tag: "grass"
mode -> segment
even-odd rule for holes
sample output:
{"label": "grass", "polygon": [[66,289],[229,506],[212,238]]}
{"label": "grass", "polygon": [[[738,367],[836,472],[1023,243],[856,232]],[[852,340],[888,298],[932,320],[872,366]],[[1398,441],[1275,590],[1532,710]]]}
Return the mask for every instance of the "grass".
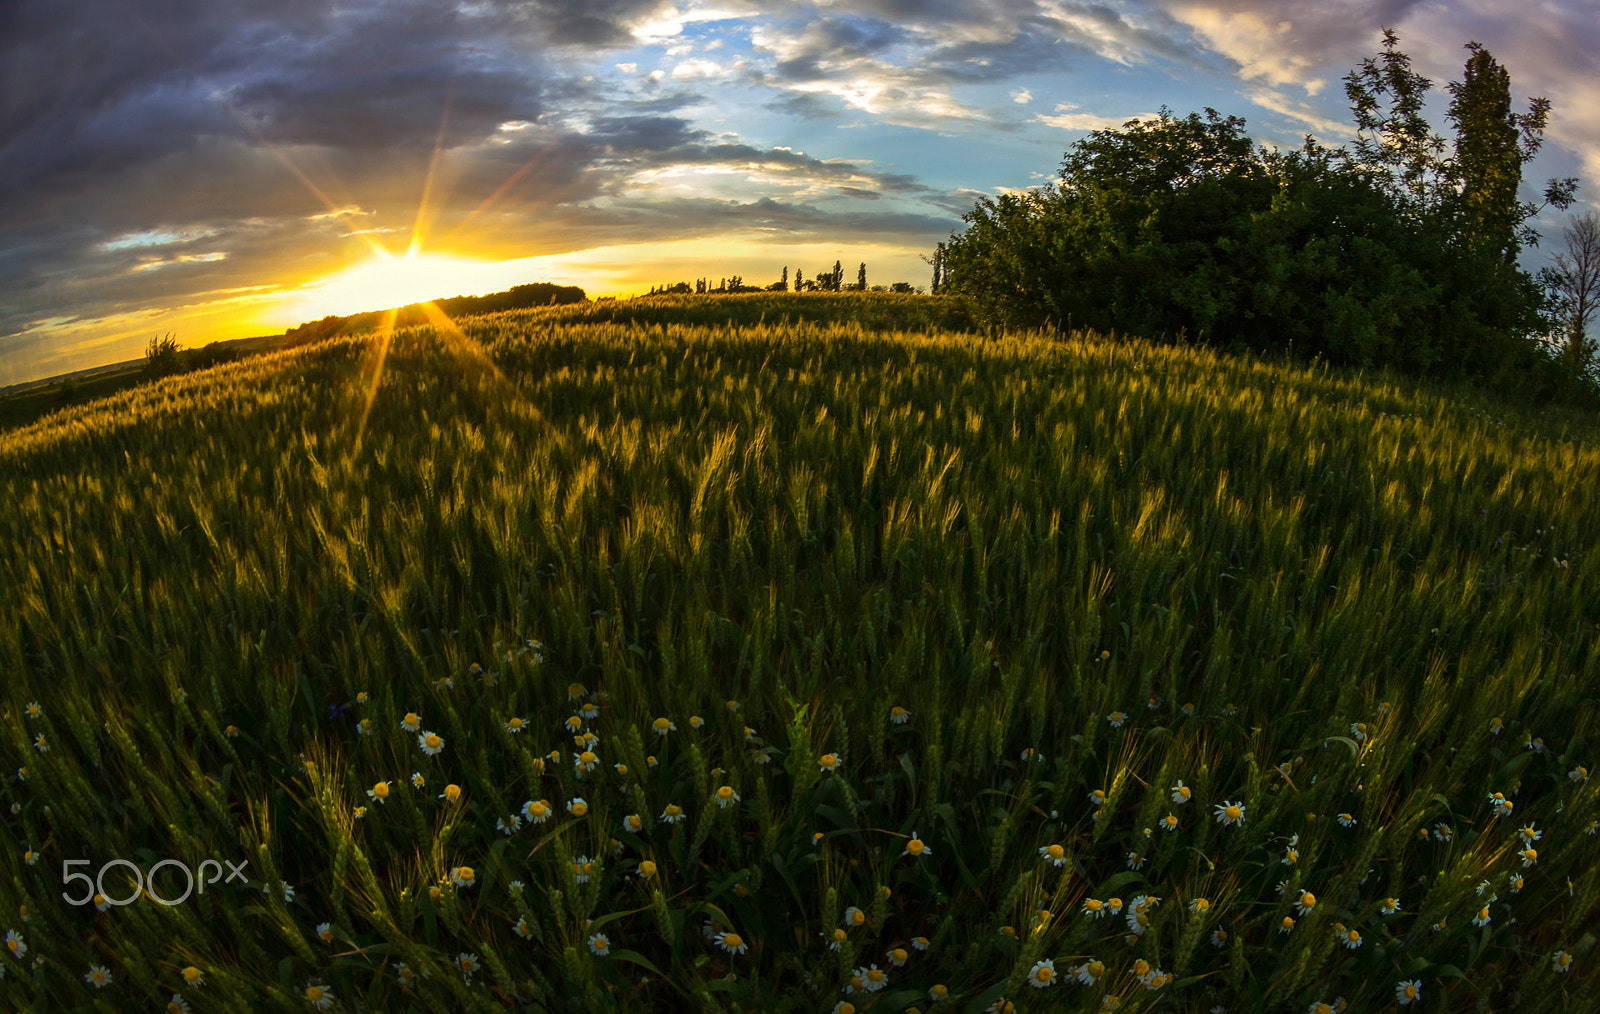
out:
{"label": "grass", "polygon": [[[1466,392],[1091,336],[983,338],[938,330],[950,307],[918,297],[848,296],[800,321],[788,295],[521,310],[461,322],[464,337],[422,329],[330,340],[144,386],[0,436],[0,651],[7,672],[4,797],[0,923],[28,948],[0,980],[8,1009],[157,1010],[177,993],[196,1010],[303,1010],[324,986],[340,1010],[963,1010],[1305,1010],[1316,1002],[1393,1010],[1401,983],[1418,982],[1425,1010],[1562,1009],[1595,987],[1600,803],[1594,781],[1600,635],[1600,436],[1590,419],[1484,409]],[[130,867],[247,860],[248,883],[212,882],[180,904],[72,905],[62,863],[95,873],[119,858],[102,881],[113,899],[133,894]],[[185,883],[170,865],[155,881],[169,898]]]}

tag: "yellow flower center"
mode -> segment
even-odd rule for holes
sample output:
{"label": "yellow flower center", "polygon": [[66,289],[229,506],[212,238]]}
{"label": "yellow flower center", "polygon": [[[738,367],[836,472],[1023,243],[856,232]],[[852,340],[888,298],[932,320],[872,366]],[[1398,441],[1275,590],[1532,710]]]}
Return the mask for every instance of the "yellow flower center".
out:
{"label": "yellow flower center", "polygon": [[196,967],[192,966],[188,966],[183,970],[182,975],[186,982],[193,983],[199,980],[201,976],[200,970]]}
{"label": "yellow flower center", "polygon": [[1282,929],[1287,930],[1292,929],[1294,922],[1293,917],[1285,916],[1281,922]]}
{"label": "yellow flower center", "polygon": [[430,734],[425,738],[426,745],[430,748],[438,748],[442,742],[440,737],[436,734]]}
{"label": "yellow flower center", "polygon": [[725,947],[729,949],[735,949],[743,944],[742,938],[736,933],[729,932],[724,935],[723,942]]}
{"label": "yellow flower center", "polygon": [[519,717],[512,717],[507,724],[513,728],[520,728],[523,724],[523,720]]}
{"label": "yellow flower center", "polygon": [[948,996],[948,988],[942,984],[936,984],[930,989],[930,993],[939,998],[942,999]]}
{"label": "yellow flower center", "polygon": [[1236,804],[1230,804],[1225,809],[1225,814],[1228,819],[1233,820],[1238,820],[1242,818],[1242,808]]}
{"label": "yellow flower center", "polygon": [[586,814],[587,810],[587,805],[582,802],[577,802],[572,805],[571,810],[572,814],[580,817]]}
{"label": "yellow flower center", "polygon": [[895,948],[890,951],[891,958],[898,963],[905,963],[908,959],[908,954],[903,948]]}
{"label": "yellow flower center", "polygon": [[730,800],[734,793],[734,790],[729,786],[722,786],[717,791],[718,797],[723,800]]}
{"label": "yellow flower center", "polygon": [[665,811],[666,815],[670,817],[675,817],[682,813],[681,807],[674,804],[670,804],[666,806]]}
{"label": "yellow flower center", "polygon": [[385,782],[375,783],[373,790],[374,794],[380,798],[386,798],[390,792],[388,784]]}
{"label": "yellow flower center", "polygon": [[656,862],[646,859],[641,862],[640,867],[641,874],[647,877],[654,875],[657,869]]}
{"label": "yellow flower center", "polygon": [[925,844],[921,839],[912,838],[908,844],[907,849],[913,856],[919,855],[925,850]]}
{"label": "yellow flower center", "polygon": [[1210,905],[1208,900],[1203,898],[1195,900],[1195,910],[1198,912],[1204,912],[1209,910]]}
{"label": "yellow flower center", "polygon": [[1140,977],[1147,975],[1152,968],[1146,960],[1140,959],[1135,962],[1133,968],[1133,974]]}
{"label": "yellow flower center", "polygon": [[865,921],[865,914],[858,910],[851,913],[851,922],[855,925],[862,925]]}
{"label": "yellow flower center", "polygon": [[1049,982],[1053,977],[1054,973],[1053,969],[1047,966],[1041,966],[1036,970],[1035,975],[1037,981],[1042,982]]}
{"label": "yellow flower center", "polygon": [[873,968],[868,970],[867,975],[868,980],[875,983],[882,981],[884,977],[885,973],[879,969]]}
{"label": "yellow flower center", "polygon": [[580,756],[581,761],[585,764],[591,764],[595,763],[597,759],[597,755],[592,752],[585,750]]}
{"label": "yellow flower center", "polygon": [[1052,844],[1047,847],[1047,851],[1049,858],[1053,860],[1064,858],[1064,848],[1058,844]]}
{"label": "yellow flower center", "polygon": [[473,869],[469,867],[460,867],[458,871],[458,879],[467,882],[472,881],[475,877],[475,873]]}
{"label": "yellow flower center", "polygon": [[1311,892],[1306,892],[1301,895],[1300,903],[1303,907],[1308,908],[1314,907],[1317,900]]}
{"label": "yellow flower center", "polygon": [[321,987],[313,985],[307,987],[305,991],[305,998],[312,1003],[318,1002],[322,999],[323,991]]}
{"label": "yellow flower center", "polygon": [[832,938],[834,942],[842,942],[846,937],[846,932],[842,929],[836,928],[832,933]]}
{"label": "yellow flower center", "polygon": [[410,726],[414,726],[420,723],[420,717],[415,713],[408,713],[404,716],[404,724]]}
{"label": "yellow flower center", "polygon": [[1105,965],[1101,962],[1097,961],[1093,961],[1089,963],[1087,970],[1091,978],[1098,978],[1104,975],[1105,971]]}
{"label": "yellow flower center", "polygon": [[823,755],[820,759],[820,766],[827,768],[833,767],[836,763],[836,756],[830,753]]}
{"label": "yellow flower center", "polygon": [[1404,993],[1407,999],[1415,999],[1418,993],[1417,986],[1408,983],[1404,988]]}
{"label": "yellow flower center", "polygon": [[658,717],[653,724],[655,729],[659,731],[667,731],[669,728],[671,723],[666,717]]}
{"label": "yellow flower center", "polygon": [[462,792],[460,786],[452,783],[446,786],[444,794],[450,800],[457,800]]}

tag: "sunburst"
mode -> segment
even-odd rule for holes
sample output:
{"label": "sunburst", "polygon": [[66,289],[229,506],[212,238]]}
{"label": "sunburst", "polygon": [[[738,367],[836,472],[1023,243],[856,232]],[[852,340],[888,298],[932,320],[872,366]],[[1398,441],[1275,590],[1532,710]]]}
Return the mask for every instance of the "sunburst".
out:
{"label": "sunburst", "polygon": [[[480,346],[440,309],[437,300],[453,294],[480,293],[487,263],[425,250],[426,241],[439,208],[435,193],[451,103],[448,95],[406,252],[398,256],[369,234],[362,236],[372,251],[369,259],[302,288],[300,308],[307,319],[380,310],[384,311],[373,337],[374,355],[351,455],[359,453],[368,420],[380,386],[400,307],[418,306],[460,368],[488,374],[498,386],[514,387]],[[523,177],[547,156],[543,151],[520,167],[492,194],[451,230],[451,235],[500,202]],[[274,155],[333,214],[342,211],[281,148],[262,139]]]}

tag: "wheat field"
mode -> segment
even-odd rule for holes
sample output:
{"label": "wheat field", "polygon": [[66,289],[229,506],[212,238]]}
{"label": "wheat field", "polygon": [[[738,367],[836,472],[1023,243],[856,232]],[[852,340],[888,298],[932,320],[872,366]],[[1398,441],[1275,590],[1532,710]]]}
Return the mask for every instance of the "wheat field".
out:
{"label": "wheat field", "polygon": [[[1600,431],[1591,420],[1496,409],[1456,389],[1101,336],[985,335],[952,331],[959,314],[932,296],[658,298],[511,313],[320,343],[168,379],[0,434],[0,663],[4,666],[0,1006],[10,1010],[377,1011],[1235,1011],[1576,1009],[1600,981],[1600,796],[1590,774],[1600,763]],[[243,870],[170,905],[185,879],[207,859]]]}

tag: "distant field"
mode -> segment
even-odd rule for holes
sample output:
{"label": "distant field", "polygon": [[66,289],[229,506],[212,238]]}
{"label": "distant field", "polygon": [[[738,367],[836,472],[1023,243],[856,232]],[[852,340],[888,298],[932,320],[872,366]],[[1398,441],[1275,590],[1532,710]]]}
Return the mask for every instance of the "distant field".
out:
{"label": "distant field", "polygon": [[[0,982],[0,1009],[164,1010],[307,1011],[314,982],[343,1010],[1132,1011],[1392,1010],[1414,988],[1423,1010],[1580,1010],[1600,981],[1600,728],[1600,432],[1591,418],[1496,409],[1469,393],[1113,339],[966,335],[958,308],[931,296],[666,297],[467,318],[457,334],[342,337],[145,385],[0,435],[0,664],[6,673],[0,930],[17,933]],[[248,882],[214,880],[179,903],[86,904],[85,872],[119,902],[164,860],[242,864]],[[170,863],[149,880],[168,899],[184,893],[183,869]]]}

